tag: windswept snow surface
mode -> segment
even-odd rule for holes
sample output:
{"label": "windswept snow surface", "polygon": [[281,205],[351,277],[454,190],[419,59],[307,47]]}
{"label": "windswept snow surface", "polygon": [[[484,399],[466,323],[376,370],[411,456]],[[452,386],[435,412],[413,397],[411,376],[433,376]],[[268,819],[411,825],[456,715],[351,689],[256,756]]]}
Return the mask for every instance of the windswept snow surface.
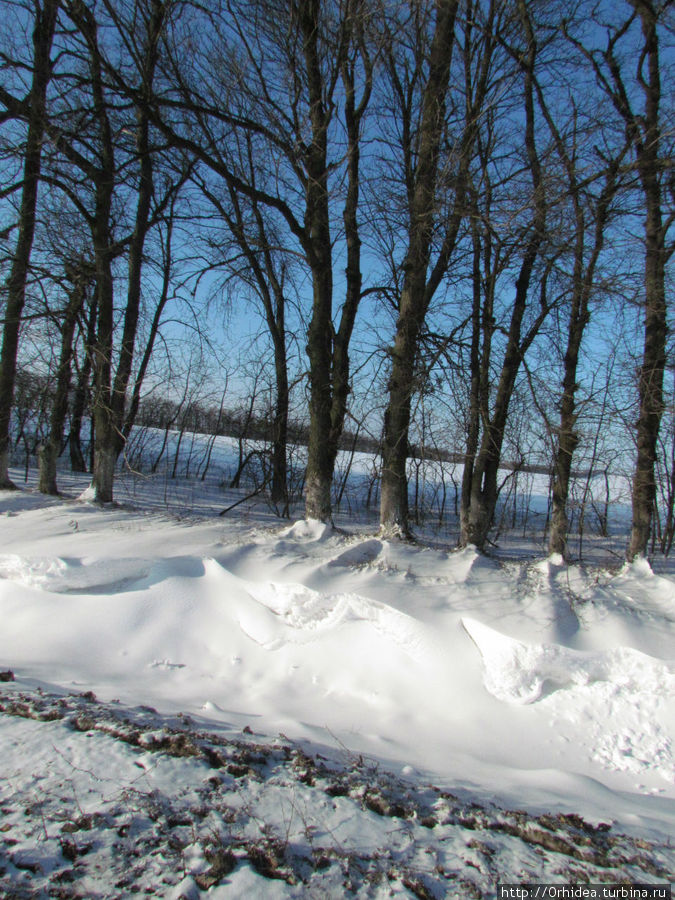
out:
{"label": "windswept snow surface", "polygon": [[0,501],[0,669],[11,668],[23,685],[50,685],[131,706],[150,705],[167,715],[182,713],[224,727],[308,741],[310,747],[342,748],[375,760],[388,771],[534,813],[576,813],[593,822],[612,822],[628,833],[660,838],[675,833],[675,581],[638,562],[614,574],[564,567],[559,559],[501,564],[470,549],[445,551],[385,541],[362,529],[333,530],[315,521],[286,525],[260,517],[178,519],[151,509],[99,508],[83,500],[54,500],[28,492],[1,492]]}

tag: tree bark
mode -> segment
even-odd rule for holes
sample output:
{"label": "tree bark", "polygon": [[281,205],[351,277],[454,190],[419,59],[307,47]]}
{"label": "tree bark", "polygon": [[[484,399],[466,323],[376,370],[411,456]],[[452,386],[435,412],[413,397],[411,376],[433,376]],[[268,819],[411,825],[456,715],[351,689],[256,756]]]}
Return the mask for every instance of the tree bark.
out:
{"label": "tree bark", "polygon": [[288,501],[287,453],[288,435],[289,393],[285,335],[285,331],[282,320],[278,334],[274,340],[275,381],[276,393],[273,422],[271,501],[281,508],[282,515],[287,515]]}
{"label": "tree bark", "polygon": [[91,11],[81,3],[69,7],[69,15],[81,33],[87,47],[93,118],[98,132],[97,164],[91,163],[79,155],[65,136],[59,135],[59,146],[68,157],[77,164],[94,186],[94,209],[90,221],[96,281],[97,311],[96,337],[91,349],[93,375],[92,418],[95,432],[92,483],[95,502],[112,503],[114,463],[110,465],[111,448],[115,447],[111,392],[114,315],[114,290],[112,264],[114,254],[111,215],[116,172],[113,136],[108,114],[96,21]]}
{"label": "tree bark", "polygon": [[[338,450],[344,427],[350,389],[350,370],[349,347],[362,292],[361,241],[358,220],[360,193],[361,123],[371,97],[373,64],[363,41],[363,22],[349,10],[345,22],[345,37],[349,36],[350,48],[342,57],[340,71],[345,97],[344,111],[347,137],[347,187],[343,215],[343,221],[347,255],[345,273],[346,285],[339,326],[334,336],[331,363],[331,381],[332,397],[328,440],[332,481]],[[356,67],[356,57],[361,59],[363,71],[361,96],[357,96],[356,85],[358,78]],[[355,11],[359,4],[354,4]]]}
{"label": "tree bark", "polygon": [[[476,190],[471,190],[471,203],[473,214],[471,219],[472,259],[472,293],[471,338],[469,368],[470,372],[469,403],[465,452],[462,479],[460,510],[460,523],[468,523],[471,504],[471,493],[474,476],[474,468],[479,447],[481,428],[481,419],[489,409],[489,364],[493,322],[492,312],[493,304],[493,292],[490,278],[485,279],[486,289],[483,297],[481,266],[481,237],[479,227],[479,210]],[[489,231],[486,235],[486,241],[490,240]],[[483,347],[481,356],[481,336]]]}
{"label": "tree bark", "polygon": [[327,130],[333,113],[323,105],[319,58],[315,37],[318,26],[318,5],[315,0],[309,0],[300,18],[308,80],[312,142],[306,154],[307,182],[305,220],[312,248],[310,263],[313,283],[313,311],[308,333],[307,350],[310,362],[310,420],[305,488],[305,516],[329,523],[332,519],[331,488],[340,438],[343,430],[349,390],[349,345],[361,294],[361,266],[359,228],[356,215],[359,201],[359,161],[360,123],[370,98],[372,67],[363,43],[358,52],[364,64],[364,86],[358,104],[355,92],[354,60],[348,56],[353,49],[354,30],[359,19],[357,4],[350,4],[344,14],[341,57],[337,60],[345,91],[345,117],[347,128],[347,193],[343,214],[347,247],[346,290],[338,330],[334,328],[332,316],[333,281],[328,185]]}

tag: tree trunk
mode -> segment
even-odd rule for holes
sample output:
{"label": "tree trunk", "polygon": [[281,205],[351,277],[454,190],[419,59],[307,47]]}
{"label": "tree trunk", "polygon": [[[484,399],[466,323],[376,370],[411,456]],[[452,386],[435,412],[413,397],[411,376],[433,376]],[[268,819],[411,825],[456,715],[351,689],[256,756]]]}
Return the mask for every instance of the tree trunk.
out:
{"label": "tree trunk", "polygon": [[645,331],[643,357],[639,379],[639,416],[637,426],[637,456],[633,484],[631,533],[627,553],[628,561],[647,554],[656,494],[655,471],[657,441],[663,410],[663,385],[667,328],[667,315],[665,291],[665,236],[662,222],[659,159],[660,127],[659,123],[660,79],[656,11],[649,0],[634,4],[641,18],[648,68],[648,79],[643,85],[646,95],[644,123],[644,135],[636,141],[639,174],[646,205],[645,240]]}
{"label": "tree trunk", "polygon": [[492,334],[492,290],[487,286],[484,304],[481,286],[481,241],[479,229],[478,204],[475,191],[471,192],[473,214],[471,218],[472,252],[472,298],[469,405],[466,440],[466,449],[463,468],[460,511],[460,544],[468,543],[470,509],[471,505],[471,489],[474,478],[474,468],[479,445],[480,435],[481,409],[484,413],[488,409],[489,399],[487,378],[489,370],[488,366],[483,366],[481,358],[481,335],[483,335],[483,360],[487,363],[490,356],[490,345]]}
{"label": "tree trunk", "polygon": [[475,545],[479,550],[484,548],[493,522],[498,496],[498,475],[509,408],[521,362],[540,326],[547,311],[545,306],[525,336],[521,338],[522,321],[527,304],[527,298],[532,272],[542,238],[542,232],[536,228],[527,248],[518,278],[506,349],[492,415],[485,409],[485,424],[479,449],[471,468],[470,485],[468,477],[463,484],[463,489],[469,488],[468,501],[463,496],[460,538],[460,546]]}
{"label": "tree trunk", "polygon": [[549,552],[559,554],[565,558],[567,554],[567,536],[569,527],[567,509],[573,456],[579,442],[576,427],[577,414],[576,403],[578,359],[584,332],[590,318],[589,305],[597,262],[602,250],[610,203],[615,191],[616,166],[613,166],[594,213],[595,219],[594,242],[591,251],[591,256],[584,270],[584,224],[575,177],[570,188],[576,205],[577,235],[573,281],[573,293],[568,332],[568,342],[564,360],[563,388],[560,409],[560,420],[553,469],[551,528],[549,539]]}
{"label": "tree trunk", "polygon": [[[498,494],[498,474],[509,408],[521,363],[548,311],[546,300],[546,280],[542,280],[540,312],[523,338],[522,333],[523,318],[527,307],[529,289],[535,265],[544,239],[547,209],[540,162],[536,147],[534,101],[534,73],[537,45],[524,0],[518,0],[518,11],[527,41],[527,51],[516,54],[523,73],[525,118],[524,144],[533,190],[532,198],[533,212],[517,281],[505,351],[492,414],[489,409],[489,393],[486,389],[481,399],[480,417],[484,424],[479,450],[472,462],[470,477],[465,479],[462,489],[470,491],[468,499],[463,496],[460,538],[460,545],[472,544],[483,550],[494,518]],[[489,337],[493,329],[491,306],[490,314],[484,316],[484,325]],[[489,370],[489,359],[485,355],[480,365],[486,374]]]}
{"label": "tree trunk", "polygon": [[112,264],[115,253],[111,215],[117,176],[114,139],[109,116],[103,70],[108,67],[101,52],[95,15],[86,5],[80,4],[69,7],[69,14],[83,36],[89,51],[89,84],[92,94],[92,114],[98,130],[97,160],[95,164],[89,162],[60,134],[57,138],[60,147],[94,185],[95,207],[91,227],[97,281],[98,317],[96,340],[92,350],[94,376],[93,417],[95,428],[93,485],[95,502],[108,503],[113,500],[113,479],[116,460],[124,446],[125,438],[123,430],[127,387],[131,371],[140,305],[144,242],[149,226],[149,214],[153,190],[152,161],[149,146],[149,121],[147,108],[157,56],[158,42],[165,12],[164,3],[152,2],[143,56],[140,62],[140,86],[141,102],[136,105],[136,148],[140,171],[136,203],[135,227],[130,239],[128,286],[118,365],[113,382],[112,365],[114,338],[114,292]]}
{"label": "tree trunk", "polygon": [[[329,440],[331,425],[331,386],[332,324],[330,313],[332,290],[332,263],[328,261],[321,269],[313,272],[314,311],[309,329],[307,348],[310,360],[310,418],[308,442],[308,453],[305,484],[305,518],[331,522],[331,490],[335,456]],[[326,255],[330,257],[330,246],[328,242]]]}
{"label": "tree trunk", "polygon": [[388,388],[389,392],[388,404],[385,412],[382,454],[381,495],[380,504],[380,526],[382,533],[388,536],[409,537],[408,485],[406,468],[408,455],[408,438],[411,410],[411,399],[414,388],[414,365],[421,326],[420,308],[415,305],[420,292],[407,282],[401,294],[400,311],[392,356],[392,365]]}
{"label": "tree trunk", "polygon": [[99,441],[97,429],[96,436],[96,443],[94,467],[92,482],[95,502],[102,504],[111,503],[113,499],[114,473],[117,460],[117,455],[113,442],[110,438]]}
{"label": "tree trunk", "polygon": [[42,7],[36,3],[35,20],[33,34],[33,76],[29,100],[28,127],[23,174],[23,184],[19,220],[19,232],[8,283],[0,364],[0,488],[14,488],[9,475],[10,431],[16,373],[20,324],[25,301],[26,285],[35,229],[37,199],[41,168],[42,144],[46,115],[46,94],[52,71],[51,51],[60,0],[43,0]]}
{"label": "tree trunk", "polygon": [[76,388],[74,393],[71,412],[69,446],[72,471],[76,473],[86,473],[87,466],[82,449],[81,438],[82,423],[90,389],[90,378],[92,367],[92,359],[91,350],[95,341],[97,313],[97,288],[95,288],[88,316],[87,331],[85,338],[85,350],[83,363],[78,375]]}
{"label": "tree trunk", "polygon": [[666,315],[663,235],[660,225],[660,205],[648,200],[648,219],[646,231],[645,290],[645,333],[643,359],[639,380],[639,399],[640,409],[637,427],[637,455],[633,485],[632,508],[632,525],[627,557],[629,561],[646,554],[650,535],[656,493],[655,470],[657,441],[663,409],[663,380],[665,365]]}
{"label": "tree trunk", "polygon": [[[153,159],[149,144],[150,126],[148,109],[158,54],[158,43],[165,16],[164,2],[153,0],[151,18],[148,24],[144,57],[141,66],[141,91],[142,99],[136,110],[136,151],[139,167],[139,178],[137,190],[135,224],[129,247],[128,280],[123,329],[119,354],[119,359],[112,389],[111,401],[116,457],[122,452],[132,424],[125,431],[125,407],[134,354],[141,300],[141,283],[144,261],[144,251],[147,234],[150,227],[150,209],[154,190],[153,171]],[[155,333],[151,337],[154,342]]]}
{"label": "tree trunk", "polygon": [[272,502],[282,507],[282,514],[286,514],[288,499],[287,468],[288,419],[289,403],[289,393],[285,338],[285,332],[283,325],[280,330],[279,337],[274,343],[276,391],[273,427],[272,452],[272,471],[271,498]]}
{"label": "tree trunk", "polygon": [[305,198],[306,202],[305,223],[311,255],[310,263],[313,291],[312,319],[309,326],[307,348],[310,364],[310,420],[305,488],[305,517],[326,522],[331,522],[331,492],[334,458],[328,437],[331,429],[331,364],[333,348],[332,302],[333,298],[332,256],[328,192],[327,131],[332,112],[324,106],[322,73],[318,42],[320,4],[313,0],[303,0],[298,5],[298,18],[303,45],[303,52],[307,74],[309,113],[311,125],[311,140],[305,152],[305,162],[307,173]]}
{"label": "tree trunk", "polygon": [[[204,191],[225,220],[246,258],[254,276],[273,346],[275,377],[275,392],[272,437],[272,470],[270,496],[273,503],[281,507],[282,515],[288,514],[287,456],[289,393],[285,321],[286,299],[284,292],[284,280],[283,267],[280,275],[275,266],[273,245],[269,238],[264,217],[255,200],[250,201],[256,225],[257,234],[250,238],[247,232],[239,196],[231,186],[230,193],[234,215],[230,215],[216,196],[204,187]],[[247,142],[248,160],[251,182],[255,184],[254,156],[251,145]]]}
{"label": "tree trunk", "polygon": [[[356,71],[356,58],[347,53],[343,58],[340,71],[345,94],[344,112],[347,136],[347,185],[343,216],[344,232],[347,253],[345,273],[346,280],[345,295],[338,329],[334,335],[331,363],[331,391],[330,430],[328,434],[328,449],[332,481],[338,450],[343,432],[350,390],[350,369],[349,348],[362,291],[361,244],[358,220],[360,189],[360,130],[363,117],[370,100],[372,89],[372,61],[361,43],[359,53],[363,67],[363,76],[359,78]],[[362,27],[362,22],[356,27],[350,9],[347,20],[347,28],[357,30]],[[356,85],[359,80],[362,84],[361,96],[357,98]]]}
{"label": "tree trunk", "polygon": [[110,246],[109,221],[112,192],[112,174],[110,182],[97,183],[97,217],[93,231],[98,301],[98,318],[96,339],[92,349],[92,364],[94,375],[94,385],[92,403],[92,418],[95,430],[92,483],[95,502],[110,503],[113,499],[113,484],[114,462],[117,456],[111,397],[111,363],[113,340],[113,307],[114,301]]}
{"label": "tree trunk", "polygon": [[414,187],[411,198],[408,247],[403,267],[405,273],[392,356],[391,371],[388,388],[389,398],[384,423],[380,512],[380,527],[384,536],[409,536],[407,481],[406,469],[412,396],[415,389],[415,367],[419,337],[431,298],[426,281],[431,252],[440,144],[445,125],[446,95],[448,88],[458,0],[438,0],[435,28],[430,49],[428,78],[424,90],[417,163],[414,174]]}
{"label": "tree trunk", "polygon": [[574,411],[574,406],[570,404],[567,398],[563,397],[564,408],[561,408],[560,430],[553,467],[553,479],[551,491],[551,522],[548,548],[549,554],[557,554],[567,559],[567,539],[569,528],[569,523],[567,511],[572,460],[573,455],[577,447],[579,440],[573,426],[575,420]]}
{"label": "tree trunk", "polygon": [[[593,237],[589,259],[586,263],[586,220],[576,163],[551,115],[539,84],[537,87],[540,105],[568,176],[569,191],[574,212],[575,228],[574,262],[572,276],[572,299],[565,356],[557,444],[555,449],[551,490],[551,528],[549,536],[549,553],[567,557],[567,545],[569,526],[567,509],[573,457],[579,442],[576,426],[577,416],[576,404],[578,360],[585,329],[590,319],[590,302],[596,268],[603,246],[610,205],[616,191],[616,178],[619,165],[628,148],[627,144],[610,164],[603,189],[595,207],[590,209],[594,224]],[[578,141],[576,130],[573,134],[574,147]]]}
{"label": "tree trunk", "polygon": [[[112,360],[114,317],[114,288],[112,271],[113,245],[111,214],[116,171],[113,138],[105,95],[101,53],[99,47],[96,21],[91,11],[82,4],[69,8],[69,14],[81,32],[89,51],[89,73],[93,116],[98,132],[98,157],[96,165],[85,162],[79,165],[94,184],[94,214],[90,225],[93,245],[97,300],[97,321],[96,338],[91,350],[94,381],[92,404],[92,418],[95,434],[93,453],[93,471],[92,484],[95,502],[108,503],[113,500],[113,481],[115,436],[112,406]],[[67,155],[72,153],[72,147],[63,139],[62,146]]]}
{"label": "tree trunk", "polygon": [[99,246],[96,250],[97,264],[98,306],[98,323],[96,343],[93,348],[94,387],[92,403],[92,416],[95,433],[92,484],[94,491],[94,501],[100,503],[110,503],[113,499],[113,482],[114,466],[117,455],[117,443],[111,409],[111,365],[113,326],[113,287],[108,248]]}
{"label": "tree trunk", "polygon": [[56,375],[56,386],[51,415],[49,437],[40,451],[38,489],[43,493],[58,495],[58,489],[56,479],[56,465],[63,441],[64,426],[68,408],[68,397],[71,375],[71,363],[73,351],[73,340],[77,318],[86,298],[86,283],[81,275],[74,285],[66,308],[61,329],[61,347],[59,363]]}
{"label": "tree trunk", "polygon": [[123,442],[126,443],[134,426],[140,405],[142,387],[152,355],[156,339],[159,333],[162,316],[169,298],[169,291],[171,283],[171,273],[172,253],[171,249],[173,225],[173,221],[171,217],[168,222],[166,241],[164,248],[162,287],[159,301],[155,309],[147,341],[135,380],[128,411],[125,418],[122,430]]}
{"label": "tree trunk", "polygon": [[[286,28],[276,28],[270,40],[271,60],[275,58],[285,83],[293,86],[287,107],[276,98],[255,50],[260,36],[254,33],[250,47],[244,38],[242,51],[251,61],[252,80],[241,89],[253,118],[242,117],[240,99],[222,81],[211,87],[232,95],[232,105],[219,101],[215,104],[201,96],[204,85],[192,83],[188,75],[183,83],[185,97],[180,106],[195,118],[191,137],[185,134],[172,122],[166,121],[156,109],[151,110],[153,123],[174,142],[195,155],[209,169],[224,178],[229,188],[280,215],[301,247],[301,255],[311,275],[313,294],[306,349],[309,360],[310,424],[308,435],[308,457],[304,483],[306,516],[331,522],[331,489],[337,445],[343,424],[349,387],[347,346],[360,296],[354,297],[352,263],[359,246],[347,234],[347,243],[351,244],[347,293],[337,334],[333,318],[333,268],[329,179],[338,178],[344,149],[339,136],[329,161],[327,141],[342,130],[336,123],[341,97],[345,97],[345,123],[347,127],[348,194],[355,197],[353,173],[358,170],[358,153],[354,153],[354,142],[360,140],[359,125],[369,98],[372,72],[370,11],[357,0],[348,0],[339,7],[328,7],[319,0],[298,0],[288,6]],[[267,147],[272,159],[281,152],[293,175],[292,194],[305,200],[300,218],[278,191],[269,192],[247,171],[242,171],[241,156],[234,166],[213,140],[210,120],[233,127],[239,136]],[[281,436],[274,449],[281,493],[282,449]],[[345,226],[349,230],[356,221],[345,210]],[[354,82],[362,92],[358,104],[354,99]],[[256,146],[256,170],[264,156]],[[345,68],[352,71],[352,85],[345,75]],[[299,52],[289,53],[290,39]],[[341,76],[344,95],[336,87]],[[354,128],[350,122],[352,103]],[[192,136],[201,132],[204,140]]]}
{"label": "tree trunk", "polygon": [[[645,256],[644,293],[645,325],[643,355],[638,384],[639,413],[636,431],[637,454],[633,482],[631,535],[626,553],[628,561],[647,554],[656,497],[655,470],[657,441],[663,409],[663,381],[665,366],[665,345],[667,333],[667,313],[665,293],[666,236],[662,218],[662,195],[661,172],[667,173],[667,168],[660,159],[660,106],[661,92],[658,32],[659,18],[666,10],[662,5],[656,6],[652,0],[628,0],[629,14],[627,19],[608,33],[607,46],[600,54],[588,49],[578,40],[570,38],[592,67],[598,80],[623,122],[627,139],[635,150],[636,166],[646,212],[644,235]],[[639,19],[644,43],[639,54],[633,53],[638,59],[635,85],[626,85],[622,72],[621,63],[615,52],[618,41],[628,33],[634,17]],[[631,103],[642,94],[644,105],[642,112],[635,112]]]}

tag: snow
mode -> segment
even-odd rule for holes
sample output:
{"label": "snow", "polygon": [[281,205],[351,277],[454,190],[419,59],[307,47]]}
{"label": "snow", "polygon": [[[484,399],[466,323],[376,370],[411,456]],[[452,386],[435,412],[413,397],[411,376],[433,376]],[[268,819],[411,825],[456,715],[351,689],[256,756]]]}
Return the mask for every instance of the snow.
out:
{"label": "snow", "polygon": [[[484,683],[487,690],[498,699],[507,703],[526,704],[540,701],[550,714],[558,732],[586,745],[588,754],[607,770],[631,773],[639,777],[645,771],[658,775],[671,786],[675,781],[675,770],[672,753],[672,699],[675,694],[675,677],[671,666],[626,646],[598,652],[581,652],[553,644],[528,645],[505,636],[467,617],[462,623],[482,654],[485,668]],[[605,713],[598,722],[598,709]]]}
{"label": "snow", "polygon": [[[4,783],[0,780],[0,844],[10,863],[0,861],[0,888],[36,890],[61,874],[69,853],[82,868],[78,896],[125,896],[125,864],[105,876],[120,840],[127,857],[137,847],[138,883],[168,897],[302,896],[302,878],[323,896],[342,896],[349,880],[357,895],[374,896],[423,896],[465,896],[458,882],[470,877],[478,896],[488,896],[501,874],[544,881],[562,878],[555,852],[521,838],[493,823],[525,810],[536,832],[540,816],[554,816],[561,834],[582,816],[590,829],[607,822],[625,845],[648,840],[663,872],[675,869],[669,838],[675,830],[675,580],[639,561],[614,573],[564,565],[561,558],[500,562],[469,548],[455,551],[380,539],[372,528],[345,523],[339,531],[313,520],[282,524],[263,510],[242,505],[227,518],[169,514],[147,480],[136,490],[137,506],[99,508],[83,497],[83,483],[72,480],[71,499],[55,500],[30,491],[0,492],[0,670],[12,669],[16,680],[0,685]],[[156,749],[172,730],[189,722],[240,756],[242,739],[264,746],[265,764],[255,775],[222,779],[199,754],[183,757]],[[446,794],[482,808],[490,838],[467,827]],[[137,722],[141,744],[121,740],[110,723],[122,716]],[[231,872],[213,862],[213,835],[235,855]],[[101,827],[63,834],[60,828],[82,816],[100,815]],[[262,845],[275,851],[273,878],[255,853]],[[210,790],[219,794],[203,819],[193,814]],[[326,794],[332,780],[350,781],[344,794]],[[657,881],[662,877],[621,869],[622,875]],[[389,812],[373,811],[375,788]],[[391,813],[401,805],[416,809],[415,816]],[[312,772],[298,781],[296,759]],[[418,823],[426,815],[439,821],[433,829]],[[211,499],[215,511],[227,505],[222,496]],[[83,729],[71,724],[86,713]],[[437,810],[447,805],[445,826]],[[45,702],[55,718],[44,719]],[[41,814],[23,815],[38,804]]]}

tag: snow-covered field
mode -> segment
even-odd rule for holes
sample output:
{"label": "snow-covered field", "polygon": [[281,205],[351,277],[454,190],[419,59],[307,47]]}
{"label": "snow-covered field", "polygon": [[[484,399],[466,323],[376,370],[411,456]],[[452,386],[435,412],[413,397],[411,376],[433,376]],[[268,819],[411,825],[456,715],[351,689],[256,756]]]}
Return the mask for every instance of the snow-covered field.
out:
{"label": "snow-covered field", "polygon": [[675,640],[675,580],[639,563],[612,573],[541,559],[500,562],[468,550],[385,542],[363,524],[335,531],[315,522],[281,523],[263,506],[241,505],[225,519],[206,514],[231,502],[220,495],[194,504],[201,514],[176,516],[162,501],[162,481],[137,480],[126,491],[136,502],[102,509],[76,497],[85,483],[63,475],[64,499],[46,498],[31,490],[0,493],[0,665],[16,678],[0,684],[0,895],[10,897],[126,897],[138,892],[164,897],[389,897],[493,897],[497,882],[665,882],[675,868]]}

